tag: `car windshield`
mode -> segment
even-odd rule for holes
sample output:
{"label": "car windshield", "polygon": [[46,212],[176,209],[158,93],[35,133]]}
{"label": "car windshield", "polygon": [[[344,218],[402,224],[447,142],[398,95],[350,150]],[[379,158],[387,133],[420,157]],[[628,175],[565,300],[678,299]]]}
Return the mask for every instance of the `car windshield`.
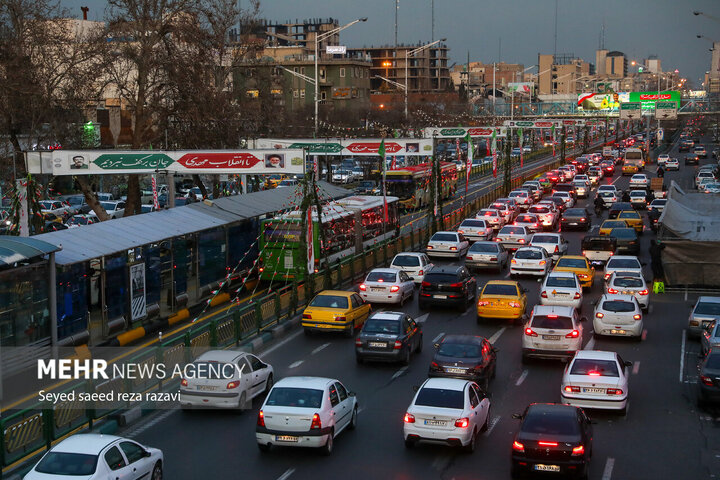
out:
{"label": "car windshield", "polygon": [[321,407],[323,395],[323,390],[305,388],[287,387],[274,387],[266,400],[265,406],[281,406],[305,408],[312,408],[316,409]]}
{"label": "car windshield", "polygon": [[720,303],[712,302],[699,302],[694,310],[694,314],[720,316]]}
{"label": "car windshield", "polygon": [[559,242],[559,238],[555,236],[551,235],[534,235],[532,238],[532,243],[539,243],[558,244]]}
{"label": "car windshield", "polygon": [[483,243],[475,243],[470,247],[469,252],[480,253],[497,253],[498,249],[497,244]]}
{"label": "car windshield", "polygon": [[560,258],[555,266],[560,267],[586,269],[587,267],[586,260],[582,259]]}
{"label": "car windshield", "polygon": [[530,326],[537,328],[555,329],[556,330],[564,329],[569,330],[573,329],[572,319],[568,316],[556,315],[534,315]]}
{"label": "car windshield", "polygon": [[613,228],[622,227],[626,227],[627,225],[625,221],[623,220],[605,220],[601,226],[602,229]]}
{"label": "car windshield", "polygon": [[542,251],[534,249],[527,249],[525,250],[518,250],[513,258],[520,259],[526,259],[539,260],[543,259]]}
{"label": "car windshield", "polygon": [[631,302],[620,300],[611,300],[603,302],[602,309],[606,311],[618,313],[626,313],[635,311],[635,305]]}
{"label": "car windshield", "polygon": [[367,275],[366,280],[368,282],[395,282],[397,274],[394,272],[384,272],[372,271]]}
{"label": "car windshield", "polygon": [[455,234],[447,233],[436,233],[432,236],[430,241],[452,242],[458,242],[457,238]]}
{"label": "car windshield", "polygon": [[71,205],[82,205],[83,201],[84,201],[84,197],[76,196],[72,197],[67,198],[67,202]]}
{"label": "car windshield", "polygon": [[84,476],[91,475],[95,472],[98,459],[97,455],[75,453],[57,452],[48,452],[38,464],[35,468],[35,471],[46,474],[68,476]]}
{"label": "car windshield", "polygon": [[109,202],[100,202],[101,206],[107,211],[110,210],[115,210],[117,206],[117,204]]}
{"label": "car windshield", "polygon": [[641,266],[637,260],[633,259],[620,259],[614,258],[609,261],[606,268],[618,269],[627,268],[641,268]]}
{"label": "car windshield", "polygon": [[618,287],[644,287],[642,279],[635,277],[616,277],[614,280],[614,285]]}
{"label": "car windshield", "polygon": [[407,267],[412,266],[420,266],[420,260],[417,256],[409,255],[399,255],[395,257],[391,265],[398,266],[403,266]]}
{"label": "car windshield", "polygon": [[462,409],[464,406],[464,402],[463,391],[432,388],[423,388],[419,391],[414,405],[423,406],[427,406],[445,408]]}
{"label": "car windshield", "polygon": [[546,435],[559,435],[566,436],[579,434],[579,426],[577,422],[576,415],[569,415],[565,412],[559,413],[544,411],[546,412],[533,412],[526,415],[521,428],[521,432],[528,433]]}
{"label": "car windshield", "polygon": [[547,277],[546,287],[557,287],[572,288],[576,288],[577,286],[575,278],[570,277],[556,276],[551,275]]}
{"label": "car windshield", "polygon": [[348,301],[347,297],[332,295],[317,295],[312,301],[309,306],[315,307],[336,308],[348,308]]}
{"label": "car windshield", "polygon": [[597,194],[601,197],[606,198],[614,197],[615,195],[614,191],[601,191]]}
{"label": "car windshield", "polygon": [[585,375],[611,377],[618,377],[619,373],[616,362],[611,360],[589,359],[578,359],[573,362],[570,372],[571,375]]}
{"label": "car windshield", "polygon": [[386,334],[398,334],[400,331],[400,321],[395,320],[374,319],[372,318],[367,320],[362,330],[365,333],[371,333],[375,334],[379,333]]}
{"label": "car windshield", "polygon": [[440,344],[437,354],[443,356],[462,358],[477,358],[481,356],[481,346],[473,344],[449,343],[444,342]]}
{"label": "car windshield", "polygon": [[518,291],[516,285],[500,284],[486,284],[481,294],[482,295],[495,295],[518,296]]}
{"label": "car windshield", "polygon": [[469,227],[482,228],[486,228],[485,222],[482,220],[464,220],[460,225],[460,227]]}
{"label": "car windshield", "polygon": [[503,227],[499,233],[499,234],[503,235],[512,234],[516,234],[520,235],[525,234],[523,227],[514,227],[506,226],[508,227]]}

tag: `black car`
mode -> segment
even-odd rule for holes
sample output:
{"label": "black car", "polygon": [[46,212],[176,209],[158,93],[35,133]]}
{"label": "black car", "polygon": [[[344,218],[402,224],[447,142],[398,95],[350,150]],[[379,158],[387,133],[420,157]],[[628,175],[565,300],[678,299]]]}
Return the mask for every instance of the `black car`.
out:
{"label": "black car", "polygon": [[424,309],[432,305],[446,305],[450,304],[456,306],[464,311],[477,296],[477,286],[475,277],[471,275],[464,266],[435,266],[433,269],[426,273],[421,284],[419,298],[419,308]]}
{"label": "black car", "polygon": [[692,146],[694,146],[694,142],[690,141],[681,141],[679,145],[678,150],[679,152],[688,151],[689,151]]}
{"label": "black car", "polygon": [[590,227],[591,223],[591,219],[590,214],[586,208],[571,208],[562,213],[560,223],[562,230],[568,230],[572,228],[582,229],[587,231]]}
{"label": "black car", "polygon": [[560,184],[556,184],[553,188],[553,193],[556,192],[566,192],[570,193],[573,197],[573,198],[577,199],[577,193],[576,188],[574,185],[567,183],[558,183]]}
{"label": "black car", "polygon": [[686,165],[692,164],[694,165],[698,165],[699,163],[699,156],[695,154],[689,154],[685,156],[684,163]]}
{"label": "black car", "polygon": [[634,210],[632,204],[628,202],[617,202],[612,204],[609,210],[608,215],[608,219],[616,219],[620,213],[620,212],[625,211],[630,211]]}
{"label": "black car", "polygon": [[639,255],[640,251],[640,243],[636,232],[634,228],[613,228],[610,232],[609,236],[616,239],[616,253],[624,255]]}
{"label": "black car", "polygon": [[511,478],[519,478],[520,474],[527,472],[549,472],[566,475],[577,478],[587,478],[592,450],[592,441],[593,437],[591,421],[580,407],[562,404],[530,404],[523,414],[514,414],[513,418],[522,420],[519,431],[513,440],[511,459]]}
{"label": "black car", "polygon": [[707,403],[720,403],[720,349],[711,349],[706,355],[699,366],[698,389],[698,395],[697,400],[700,407]]}
{"label": "black car", "polygon": [[357,194],[367,195],[372,194],[377,187],[377,183],[372,180],[366,180],[358,183],[354,190],[354,193]]}
{"label": "black car", "polygon": [[373,313],[365,322],[355,342],[356,361],[362,364],[365,360],[380,361],[401,362],[405,365],[409,364],[411,353],[422,351],[423,339],[422,327],[410,316],[402,312],[392,312],[385,311]]}
{"label": "black car", "polygon": [[436,352],[431,362],[428,373],[428,377],[448,377],[465,379],[475,381],[487,393],[490,380],[496,376],[496,350],[488,340],[480,336],[468,335],[445,335],[440,342],[434,345]]}

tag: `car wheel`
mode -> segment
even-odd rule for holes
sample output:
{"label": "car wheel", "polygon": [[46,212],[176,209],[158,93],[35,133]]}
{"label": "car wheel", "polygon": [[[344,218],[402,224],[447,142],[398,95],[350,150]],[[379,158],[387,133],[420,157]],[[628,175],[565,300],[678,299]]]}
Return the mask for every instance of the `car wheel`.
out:
{"label": "car wheel", "polygon": [[351,430],[355,430],[357,426],[357,421],[358,409],[356,405],[353,411],[353,412],[350,423],[348,425],[348,429]]}
{"label": "car wheel", "polygon": [[347,331],[346,329],[346,337],[353,338],[354,338],[355,334],[355,327],[354,322],[353,322],[348,329]]}
{"label": "car wheel", "polygon": [[239,399],[237,408],[236,413],[241,414],[246,407],[247,399],[246,392],[242,392]]}
{"label": "car wheel", "polygon": [[158,461],[153,469],[153,473],[152,480],[162,480],[162,464]]}
{"label": "car wheel", "polygon": [[266,444],[258,443],[257,445],[259,450],[262,452],[269,452],[270,448],[271,448],[271,444]]}
{"label": "car wheel", "polygon": [[322,453],[327,456],[328,456],[332,453],[333,447],[333,432],[332,429],[328,435],[328,438],[325,445],[321,448]]}
{"label": "car wheel", "polygon": [[482,427],[481,428],[481,432],[487,432],[487,431],[489,427],[490,411],[490,407],[488,407],[488,409],[485,421]]}
{"label": "car wheel", "polygon": [[466,453],[470,453],[474,452],[476,444],[477,431],[475,429],[468,444],[463,447],[463,449]]}
{"label": "car wheel", "polygon": [[629,410],[629,400],[624,407],[618,411],[619,415],[622,417],[626,418]]}
{"label": "car wheel", "polygon": [[404,365],[409,365],[411,355],[410,348],[406,348],[402,357],[401,362]]}
{"label": "car wheel", "polygon": [[267,379],[266,384],[265,393],[268,394],[273,385],[273,376],[274,375],[270,374]]}

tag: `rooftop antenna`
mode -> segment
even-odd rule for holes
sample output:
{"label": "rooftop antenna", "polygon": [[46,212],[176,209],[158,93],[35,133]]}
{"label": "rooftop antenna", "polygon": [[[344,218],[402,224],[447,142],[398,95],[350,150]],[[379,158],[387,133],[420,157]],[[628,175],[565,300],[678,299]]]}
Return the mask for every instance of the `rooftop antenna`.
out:
{"label": "rooftop antenna", "polygon": [[606,32],[605,27],[605,20],[603,19],[601,31],[600,44],[600,49],[603,50],[605,49],[605,36]]}

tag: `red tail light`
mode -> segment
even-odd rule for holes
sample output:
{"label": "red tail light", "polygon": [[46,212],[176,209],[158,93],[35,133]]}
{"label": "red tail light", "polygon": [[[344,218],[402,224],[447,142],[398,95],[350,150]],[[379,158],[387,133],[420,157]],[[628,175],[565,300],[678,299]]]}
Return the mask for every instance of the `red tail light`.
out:
{"label": "red tail light", "polygon": [[460,283],[454,283],[450,284],[450,287],[453,288],[462,288],[463,285],[462,282],[458,282]]}
{"label": "red tail light", "polygon": [[525,243],[525,239],[519,239],[519,243]]}
{"label": "red tail light", "polygon": [[604,279],[606,280],[610,278],[611,274],[612,273],[607,273],[605,274],[604,275]]}
{"label": "red tail light", "polygon": [[608,293],[611,294],[617,294],[620,292],[616,289],[612,288],[608,288]]}
{"label": "red tail light", "polygon": [[497,261],[497,257],[491,257],[490,256],[489,261]]}
{"label": "red tail light", "polygon": [[572,456],[579,456],[584,455],[584,447],[583,445],[579,445],[579,446],[573,448],[572,451]]}
{"label": "red tail light", "polygon": [[394,285],[390,287],[390,292],[398,292],[400,287],[396,285]]}
{"label": "red tail light", "polygon": [[424,288],[430,287],[431,284],[428,282],[424,281],[421,283],[421,287],[426,287]]}
{"label": "red tail light", "polygon": [[346,321],[346,317],[344,316],[336,316],[335,318],[334,316],[334,321],[340,322],[344,322]]}
{"label": "red tail light", "polygon": [[579,299],[581,298],[581,294],[578,292],[577,291],[574,295],[574,299]]}
{"label": "red tail light", "polygon": [[407,423],[415,423],[415,419],[414,415],[410,414],[411,413],[406,413],[404,417],[404,422]]}
{"label": "red tail light", "polygon": [[509,307],[514,308],[519,308],[521,307],[520,303],[516,302],[509,302],[508,305]]}
{"label": "red tail light", "polygon": [[554,253],[559,253],[559,248],[556,244],[554,251]]}
{"label": "red tail light", "polygon": [[623,393],[622,389],[607,388],[606,393],[609,395],[622,395]]}
{"label": "red tail light", "polygon": [[424,275],[424,271],[423,270],[419,270],[418,275],[422,275],[420,276]]}
{"label": "red tail light", "polygon": [[704,375],[700,375],[700,380],[704,385],[709,386],[713,386],[713,383],[712,378]]}
{"label": "red tail light", "polygon": [[512,259],[511,262],[511,264],[517,264],[517,261],[514,259]]}
{"label": "red tail light", "polygon": [[640,314],[636,314],[632,317],[636,320],[641,320],[641,318],[642,318]]}
{"label": "red tail light", "polygon": [[263,410],[260,410],[258,414],[257,421],[257,426],[265,427],[264,417],[264,413]]}
{"label": "red tail light", "polygon": [[312,315],[311,314],[307,314],[305,312],[302,316],[303,319],[312,319]]}
{"label": "red tail light", "polygon": [[524,445],[521,443],[517,441],[514,441],[512,447],[513,450],[517,452],[524,452]]}
{"label": "red tail light", "polygon": [[578,338],[580,334],[578,330],[572,330],[568,335],[567,333],[566,338]]}
{"label": "red tail light", "polygon": [[524,332],[526,334],[524,335],[536,337],[539,335],[537,333],[533,331],[530,327],[527,327]]}
{"label": "red tail light", "polygon": [[546,261],[545,260],[541,260],[539,263],[539,265],[545,265],[546,263]]}
{"label": "red tail light", "polygon": [[490,302],[481,300],[479,301],[478,302],[478,306],[485,306],[489,305]]}
{"label": "red tail light", "polygon": [[555,447],[558,445],[557,442],[542,441],[538,441],[538,445],[543,446],[550,446]]}
{"label": "red tail light", "polygon": [[469,424],[469,418],[465,417],[466,418],[461,418],[456,420],[455,423],[455,427],[460,428],[467,428]]}
{"label": "red tail light", "polygon": [[259,271],[261,274],[264,270],[264,267],[259,267]]}
{"label": "red tail light", "polygon": [[544,298],[548,298],[547,292],[546,291],[542,291],[541,293],[541,297]]}
{"label": "red tail light", "polygon": [[438,363],[433,361],[432,363],[431,361],[431,368],[436,369],[440,368],[439,367]]}
{"label": "red tail light", "polygon": [[433,249],[433,246],[429,245],[426,247],[428,250]]}
{"label": "red tail light", "polygon": [[236,388],[240,385],[240,381],[230,381],[226,386],[227,389],[232,389]]}
{"label": "red tail light", "polygon": [[322,425],[320,417],[318,413],[315,413],[313,416],[311,425],[310,429],[321,429]]}
{"label": "red tail light", "polygon": [[188,386],[188,382],[187,379],[183,378],[181,381],[181,385],[184,386]]}
{"label": "red tail light", "polygon": [[457,249],[457,247],[450,247],[449,250],[454,251],[458,250]]}
{"label": "red tail light", "polygon": [[355,343],[357,347],[358,346],[362,346],[363,345],[363,341],[359,339],[357,339]]}
{"label": "red tail light", "polygon": [[580,387],[574,386],[565,386],[564,389],[565,392],[572,393],[579,393],[580,391]]}
{"label": "red tail light", "polygon": [[359,290],[362,291],[366,291],[367,288],[365,284],[362,284],[359,286]]}
{"label": "red tail light", "polygon": [[402,342],[400,341],[395,341],[393,349],[401,349],[402,347]]}
{"label": "red tail light", "polygon": [[649,293],[648,289],[645,289],[641,291],[638,293],[641,295],[648,295]]}
{"label": "red tail light", "polygon": [[466,233],[462,230],[458,230],[457,232],[461,234],[462,234]]}

